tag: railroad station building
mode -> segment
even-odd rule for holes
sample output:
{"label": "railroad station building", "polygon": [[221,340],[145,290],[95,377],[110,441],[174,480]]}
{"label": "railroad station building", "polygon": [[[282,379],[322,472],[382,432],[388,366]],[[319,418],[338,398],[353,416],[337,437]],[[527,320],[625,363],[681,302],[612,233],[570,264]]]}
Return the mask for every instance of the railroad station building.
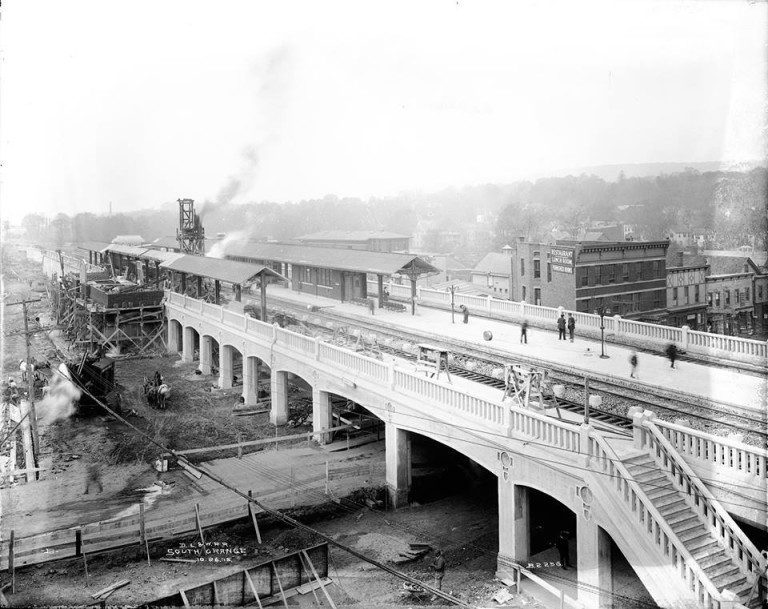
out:
{"label": "railroad station building", "polygon": [[527,242],[518,240],[512,249],[512,283],[510,299],[544,306],[559,307],[584,312],[594,312],[600,307],[628,318],[656,321],[664,316],[667,304],[666,283],[666,255],[669,241],[642,241],[591,242],[559,241],[555,244]]}
{"label": "railroad station building", "polygon": [[383,252],[408,252],[410,247],[410,236],[384,231],[346,231],[328,230],[309,234],[298,237],[294,240],[304,245],[326,247]]}

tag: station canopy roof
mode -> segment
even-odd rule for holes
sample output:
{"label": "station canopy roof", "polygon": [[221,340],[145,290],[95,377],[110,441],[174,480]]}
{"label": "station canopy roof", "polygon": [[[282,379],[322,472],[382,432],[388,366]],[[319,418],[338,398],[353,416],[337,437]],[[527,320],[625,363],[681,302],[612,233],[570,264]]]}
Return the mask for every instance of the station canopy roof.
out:
{"label": "station canopy roof", "polygon": [[181,253],[152,249],[148,249],[138,256],[143,260],[149,260],[157,262],[168,262],[177,258],[183,255]]}
{"label": "station canopy roof", "polygon": [[139,256],[147,251],[147,248],[142,246],[138,246],[112,243],[107,246],[106,251],[110,252],[134,257],[138,258]]}
{"label": "station canopy roof", "polygon": [[180,254],[171,260],[161,263],[160,267],[165,269],[197,276],[206,277],[227,283],[245,285],[252,283],[259,277],[272,277],[279,280],[286,280],[283,276],[269,268],[260,265],[203,256]]}
{"label": "station canopy roof", "polygon": [[77,248],[81,250],[99,252],[103,253],[109,248],[111,244],[106,242],[94,241],[84,241],[77,245]]}
{"label": "station canopy roof", "polygon": [[414,276],[438,273],[438,269],[421,258],[415,255],[320,247],[293,244],[273,243],[243,242],[232,244],[225,249],[225,257],[231,257],[280,262],[296,265],[355,272],[386,275],[403,274]]}

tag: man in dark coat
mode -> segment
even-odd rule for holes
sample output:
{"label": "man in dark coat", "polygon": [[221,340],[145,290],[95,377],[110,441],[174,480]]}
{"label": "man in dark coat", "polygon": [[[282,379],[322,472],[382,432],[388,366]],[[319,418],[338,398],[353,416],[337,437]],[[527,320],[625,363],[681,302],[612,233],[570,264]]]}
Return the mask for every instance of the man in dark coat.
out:
{"label": "man in dark coat", "polygon": [[675,369],[675,363],[678,354],[678,350],[675,343],[670,343],[666,348],[665,352],[671,363],[671,368]]}
{"label": "man in dark coat", "polygon": [[564,530],[561,530],[555,542],[559,555],[559,560],[563,569],[566,569],[572,566],[569,561],[569,545],[568,532]]}
{"label": "man in dark coat", "polygon": [[523,319],[521,326],[521,332],[520,341],[521,343],[525,342],[526,345],[527,343],[527,334],[528,324],[527,320]]}
{"label": "man in dark coat", "polygon": [[435,553],[435,556],[431,566],[434,572],[434,587],[441,591],[442,588],[442,581],[444,576],[446,563],[441,550],[437,549]]}
{"label": "man in dark coat", "polygon": [[570,342],[574,342],[574,336],[576,323],[572,313],[568,313],[567,326],[569,334]]}
{"label": "man in dark coat", "polygon": [[468,324],[469,315],[469,311],[468,309],[465,305],[461,305],[460,308],[463,318],[463,322],[464,324]]}
{"label": "man in dark coat", "polygon": [[557,321],[557,325],[559,334],[559,340],[566,340],[566,321],[564,313],[561,314]]}

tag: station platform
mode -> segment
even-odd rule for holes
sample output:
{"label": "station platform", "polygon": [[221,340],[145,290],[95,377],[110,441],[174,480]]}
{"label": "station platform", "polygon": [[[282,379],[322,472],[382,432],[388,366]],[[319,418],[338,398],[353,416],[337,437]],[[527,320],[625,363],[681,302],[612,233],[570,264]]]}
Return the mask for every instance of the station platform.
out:
{"label": "station platform", "polygon": [[[306,308],[312,305],[355,320],[381,323],[407,331],[424,331],[479,345],[488,344],[482,336],[485,331],[492,332],[492,347],[508,352],[512,355],[529,355],[571,368],[576,372],[597,373],[629,380],[630,370],[629,359],[633,349],[612,344],[605,344],[607,359],[600,359],[601,342],[580,337],[577,326],[575,341],[558,340],[556,333],[528,327],[528,344],[520,343],[520,325],[515,323],[470,316],[468,324],[463,324],[461,314],[457,311],[453,324],[450,312],[426,307],[417,307],[416,314],[377,309],[373,318],[369,310],[358,305],[298,292],[271,284],[268,288],[268,296]],[[665,355],[638,352],[638,383],[680,391],[758,414],[766,414],[766,379],[763,375],[697,362],[677,361],[673,370]]]}

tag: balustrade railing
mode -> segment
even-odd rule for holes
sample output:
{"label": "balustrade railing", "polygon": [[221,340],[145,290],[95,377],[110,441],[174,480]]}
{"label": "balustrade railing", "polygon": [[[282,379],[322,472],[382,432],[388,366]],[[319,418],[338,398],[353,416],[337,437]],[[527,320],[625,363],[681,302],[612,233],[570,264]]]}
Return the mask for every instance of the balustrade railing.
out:
{"label": "balustrade railing", "polygon": [[641,435],[643,448],[647,448],[657,464],[671,475],[677,489],[689,498],[692,508],[705,521],[710,533],[720,540],[736,562],[742,565],[746,571],[754,576],[764,573],[766,564],[759,551],[685,461],[678,453],[659,428],[651,421],[644,421],[642,426],[646,433]]}
{"label": "balustrade railing", "polygon": [[763,479],[768,479],[768,450],[713,435],[697,430],[656,419],[655,423],[658,428],[676,450],[690,460],[696,460],[732,469],[737,473],[757,477]]}
{"label": "balustrade railing", "polygon": [[605,484],[611,486],[639,526],[635,530],[644,532],[649,540],[658,548],[660,555],[668,557],[677,574],[682,577],[688,589],[694,593],[699,604],[707,608],[721,609],[721,596],[718,590],[686,548],[634,479],[600,432],[592,429],[589,438],[589,452],[592,462],[592,469],[599,469],[605,476]]}
{"label": "balustrade railing", "polygon": [[375,359],[357,354],[351,351],[323,342],[319,343],[319,361],[351,369],[357,373],[384,383],[388,383],[389,379],[389,367],[384,363]]}
{"label": "balustrade railing", "polygon": [[[721,357],[761,364],[768,362],[768,342],[738,337],[726,336],[663,325],[623,319],[618,316],[605,316],[603,320],[605,331],[613,336],[614,341],[632,344],[650,343],[659,347],[674,341],[683,351],[693,354]],[[559,314],[559,308],[534,305],[495,298],[469,295],[457,292],[454,297],[455,306],[462,304],[518,322],[525,316],[531,324],[539,323],[546,326],[553,324]],[[420,302],[427,305],[431,303],[445,305],[451,303],[450,292],[421,286],[418,291]],[[574,314],[578,329],[588,329],[595,337],[600,327],[600,316],[595,314],[565,310]],[[410,286],[391,283],[386,285],[391,297],[410,299]],[[375,282],[368,282],[368,294],[377,294],[377,287]]]}

